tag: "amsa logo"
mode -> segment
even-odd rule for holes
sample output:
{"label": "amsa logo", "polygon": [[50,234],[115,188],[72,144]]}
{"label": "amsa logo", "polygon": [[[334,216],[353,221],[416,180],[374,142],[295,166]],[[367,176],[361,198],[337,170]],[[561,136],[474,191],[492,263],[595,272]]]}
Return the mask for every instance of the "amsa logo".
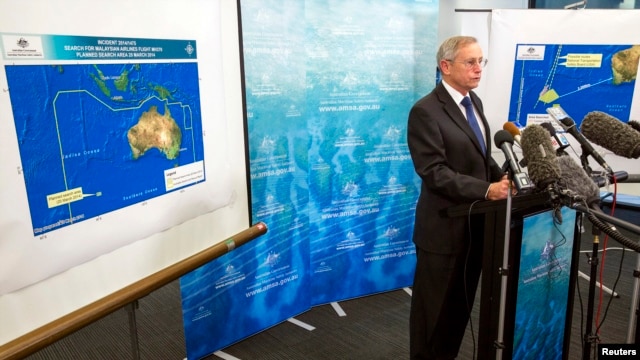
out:
{"label": "amsa logo", "polygon": [[517,48],[516,60],[544,60],[545,50],[545,45],[518,45]]}

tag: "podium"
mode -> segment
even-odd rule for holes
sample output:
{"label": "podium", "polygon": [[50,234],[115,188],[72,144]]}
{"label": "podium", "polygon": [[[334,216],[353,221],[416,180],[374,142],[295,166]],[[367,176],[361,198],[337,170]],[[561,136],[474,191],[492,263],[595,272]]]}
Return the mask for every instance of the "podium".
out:
{"label": "podium", "polygon": [[[474,330],[478,332],[477,359],[528,359],[567,359],[570,341],[571,319],[573,308],[574,286],[577,277],[580,234],[577,227],[582,217],[576,212],[563,206],[561,214],[567,214],[561,229],[553,222],[554,212],[548,201],[548,195],[543,193],[511,197],[509,206],[508,200],[490,201],[455,206],[447,209],[447,216],[484,216],[484,234],[472,234],[473,238],[481,237],[484,242],[481,282],[479,326]],[[508,254],[504,255],[506,235],[509,228]],[[510,216],[506,213],[508,205],[511,209]],[[507,217],[511,225],[506,227]],[[528,325],[534,319],[534,326]]]}

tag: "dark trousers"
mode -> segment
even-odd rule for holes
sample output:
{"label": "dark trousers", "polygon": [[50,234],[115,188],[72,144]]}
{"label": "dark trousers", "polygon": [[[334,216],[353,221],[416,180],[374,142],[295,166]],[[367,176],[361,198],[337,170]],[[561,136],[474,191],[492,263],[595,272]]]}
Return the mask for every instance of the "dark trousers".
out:
{"label": "dark trousers", "polygon": [[469,318],[479,281],[482,264],[482,246],[481,241],[476,241],[477,245],[472,242],[470,251],[457,254],[436,254],[417,249],[417,261],[412,294],[410,316],[410,351],[411,359],[453,359],[457,356]]}

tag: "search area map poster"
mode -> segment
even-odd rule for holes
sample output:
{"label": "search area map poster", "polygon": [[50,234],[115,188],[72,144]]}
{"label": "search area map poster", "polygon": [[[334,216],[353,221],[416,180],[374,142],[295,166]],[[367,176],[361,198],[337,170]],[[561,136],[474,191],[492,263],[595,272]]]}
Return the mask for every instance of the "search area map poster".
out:
{"label": "search area map poster", "polygon": [[[604,112],[625,122],[630,118],[631,108],[638,71],[638,62],[640,58],[640,46],[631,44],[623,45],[582,45],[560,44],[517,44],[514,65],[511,98],[509,109],[509,120],[522,127],[528,124],[538,124],[548,121],[554,123],[547,113],[547,108],[559,104],[579,126],[586,114],[594,110]],[[588,106],[584,105],[588,98]]]}
{"label": "search area map poster", "polygon": [[[0,265],[0,294],[14,290],[130,242],[146,237],[223,206],[227,202],[222,180],[211,179],[205,165],[204,127],[201,110],[196,40],[181,40],[2,33],[1,37],[3,65],[0,83],[2,89],[3,151],[12,161],[6,188],[13,189],[13,209],[2,207],[1,231],[10,236],[0,244],[6,251],[5,266]],[[57,261],[41,263],[38,270],[26,278],[2,275],[27,257],[36,257],[46,253],[57,256]]]}
{"label": "search area map poster", "polygon": [[[202,130],[200,118],[196,63],[155,63],[145,64],[20,65],[5,66],[16,128],[20,130],[18,138],[34,235],[39,235],[123,208],[205,180]],[[36,84],[50,84],[43,88]],[[182,79],[177,84],[173,79]]]}

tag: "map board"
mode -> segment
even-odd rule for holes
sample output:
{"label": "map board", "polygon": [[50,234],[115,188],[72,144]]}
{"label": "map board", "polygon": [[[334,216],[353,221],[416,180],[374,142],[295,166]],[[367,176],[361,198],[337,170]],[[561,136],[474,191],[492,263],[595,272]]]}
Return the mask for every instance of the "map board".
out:
{"label": "map board", "polygon": [[[492,130],[502,129],[504,123],[509,121],[521,126],[534,123],[550,122],[560,134],[565,131],[547,112],[548,107],[559,106],[580,126],[586,114],[593,111],[603,112],[623,122],[640,119],[639,85],[637,80],[640,38],[640,26],[637,20],[640,15],[639,10],[603,10],[599,9],[567,10],[542,10],[496,9],[491,13],[489,59],[488,65],[483,74],[483,81],[488,80],[483,100],[486,105],[485,111]],[[614,171],[626,171],[630,174],[637,173],[637,160],[620,157],[601,147],[593,145]],[[573,137],[567,134],[571,147],[569,153],[578,158],[581,148]],[[598,170],[596,162],[591,160],[594,170]]]}
{"label": "map board", "polygon": [[[1,173],[0,234],[0,345],[74,311],[214,245],[249,227],[248,201],[245,163],[242,94],[240,79],[237,4],[235,0],[196,0],[84,1],[0,0],[0,131]],[[155,122],[171,132],[157,138],[162,146],[146,148],[139,136],[130,141],[129,129],[146,130]],[[58,224],[82,213],[84,218]],[[179,128],[180,145],[174,142]]]}
{"label": "map board", "polygon": [[[90,35],[78,25],[72,33],[42,25],[27,27],[8,19],[0,27],[0,130],[1,134],[3,202],[0,206],[0,248],[3,255],[0,264],[0,295],[20,289],[138,240],[143,239],[230,204],[234,197],[229,172],[231,166],[226,135],[225,100],[223,96],[223,77],[216,36],[208,38],[193,30],[181,31],[175,26],[172,33],[164,29],[126,25],[126,18],[135,15],[133,11],[119,19],[125,22],[119,27],[102,27],[99,34]],[[55,14],[62,8],[83,11],[83,7],[70,4],[49,10]],[[103,9],[118,13],[124,11],[117,2]],[[217,6],[211,6],[207,21],[215,20]],[[24,3],[20,11],[25,11],[39,2]],[[2,5],[6,13],[16,13],[9,5]],[[218,34],[214,23],[207,36]]]}

